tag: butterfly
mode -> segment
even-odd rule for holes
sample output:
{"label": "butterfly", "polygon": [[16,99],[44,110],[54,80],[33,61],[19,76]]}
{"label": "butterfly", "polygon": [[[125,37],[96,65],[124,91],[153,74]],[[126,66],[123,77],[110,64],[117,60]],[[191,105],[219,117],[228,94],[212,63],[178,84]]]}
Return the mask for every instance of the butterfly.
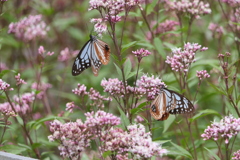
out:
{"label": "butterfly", "polygon": [[193,105],[187,98],[180,94],[174,91],[166,89],[167,88],[162,87],[158,95],[153,101],[151,104],[150,112],[154,119],[161,121],[166,120],[169,116],[169,114],[179,114],[190,113],[194,112],[194,107]]}
{"label": "butterfly", "polygon": [[108,64],[110,57],[110,49],[107,43],[104,42],[98,39],[97,36],[90,35],[90,40],[86,42],[82,49],[81,49],[74,62],[72,68],[72,75],[75,76],[80,74],[86,69],[90,67],[92,67],[92,70],[95,76],[98,76],[98,73],[101,66],[103,63],[104,65]]}

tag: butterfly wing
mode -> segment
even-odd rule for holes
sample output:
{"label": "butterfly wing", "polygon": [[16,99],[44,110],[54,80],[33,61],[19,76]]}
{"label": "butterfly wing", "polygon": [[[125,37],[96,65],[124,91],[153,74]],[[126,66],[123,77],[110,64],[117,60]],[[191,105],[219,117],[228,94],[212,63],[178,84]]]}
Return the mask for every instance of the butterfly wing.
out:
{"label": "butterfly wing", "polygon": [[97,38],[94,44],[94,46],[97,56],[98,54],[99,61],[100,59],[101,63],[105,65],[108,64],[108,63],[110,59],[110,49],[107,43],[104,42],[98,39]]}
{"label": "butterfly wing", "polygon": [[81,73],[87,68],[91,67],[90,53],[92,52],[92,43],[91,38],[83,47],[80,51],[75,60],[73,64],[72,71],[72,75],[75,76],[80,74]]}
{"label": "butterfly wing", "polygon": [[101,66],[103,63],[104,65],[108,64],[110,57],[110,49],[108,45],[104,42],[100,40],[95,36],[90,35],[90,39],[83,47],[76,58],[73,65],[72,70],[72,75],[74,76],[78,75],[84,71],[87,68],[92,66],[92,70],[95,76],[98,76],[98,73]]}
{"label": "butterfly wing", "polygon": [[166,106],[167,108],[166,102],[167,104],[167,98],[165,94],[164,94],[161,90],[159,94],[152,103],[151,106],[150,110],[150,114],[152,115],[154,119],[161,121],[165,120],[169,117],[169,113],[166,112]]}
{"label": "butterfly wing", "polygon": [[174,91],[164,88],[163,91],[165,94],[167,98],[167,101],[166,112],[172,114],[181,114],[190,113],[194,112],[194,107],[192,103],[187,98],[180,94]]}
{"label": "butterfly wing", "polygon": [[91,60],[92,70],[94,74],[94,76],[98,76],[98,73],[100,68],[102,64],[102,63],[99,58],[99,57],[95,49],[95,43],[94,41],[92,46],[91,47],[91,51],[92,49],[90,57]]}

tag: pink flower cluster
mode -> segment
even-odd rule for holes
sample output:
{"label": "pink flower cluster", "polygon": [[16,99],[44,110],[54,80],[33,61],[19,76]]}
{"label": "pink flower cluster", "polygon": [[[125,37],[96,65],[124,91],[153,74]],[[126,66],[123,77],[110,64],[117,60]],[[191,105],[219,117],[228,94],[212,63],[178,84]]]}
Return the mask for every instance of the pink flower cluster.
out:
{"label": "pink flower cluster", "polygon": [[233,154],[232,160],[240,160],[240,150],[239,150],[235,152]]}
{"label": "pink flower cluster", "polygon": [[105,97],[101,95],[100,94],[100,93],[92,88],[91,87],[88,93],[87,90],[87,89],[85,85],[78,84],[78,87],[72,90],[73,93],[79,96],[83,96],[82,97],[86,95],[90,98],[89,99],[93,101],[94,102],[90,105],[97,107],[98,108],[104,108],[104,103],[102,102],[106,101],[110,101],[109,102],[113,100],[109,97]]}
{"label": "pink flower cluster", "polygon": [[38,54],[42,55],[43,56],[44,56],[48,55],[46,56],[51,56],[55,53],[53,52],[48,51],[46,54],[46,55],[45,54],[46,51],[45,50],[43,46],[40,46],[38,49]]}
{"label": "pink flower cluster", "polygon": [[232,7],[239,7],[240,5],[240,1],[238,0],[220,0],[223,2],[227,4]]}
{"label": "pink flower cluster", "polygon": [[58,60],[62,62],[66,62],[74,57],[76,57],[79,52],[79,50],[74,51],[70,51],[69,48],[65,48],[65,49],[60,51],[60,55],[58,56]]}
{"label": "pink flower cluster", "polygon": [[14,89],[12,88],[10,88],[10,84],[9,84],[5,82],[1,79],[0,80],[0,92],[1,90],[4,91],[10,91]]}
{"label": "pink flower cluster", "polygon": [[151,54],[151,52],[145,49],[141,48],[140,50],[132,51],[133,54],[138,58],[138,62],[140,62],[142,58],[147,56]]}
{"label": "pink flower cluster", "polygon": [[231,20],[230,24],[233,28],[235,31],[235,32],[239,32],[240,30],[240,26],[238,25],[240,22],[240,4],[239,7],[238,7],[233,10],[232,11],[230,18]]}
{"label": "pink flower cluster", "polygon": [[77,88],[76,88],[71,91],[75,94],[79,96],[83,96],[88,94],[89,93],[85,90],[87,89],[85,85],[84,84],[82,85],[78,83],[78,84]]}
{"label": "pink flower cluster", "polygon": [[166,87],[165,83],[161,81],[162,80],[158,78],[160,77],[156,77],[156,78],[152,75],[151,77],[146,75],[143,75],[138,81],[137,79],[136,86],[139,88],[144,91],[145,94],[147,94],[147,98],[148,100],[152,100],[155,99],[156,95],[158,95],[160,88],[165,87]]}
{"label": "pink flower cluster", "polygon": [[100,95],[100,93],[92,88],[90,88],[89,92],[88,96],[89,94],[89,99],[93,101],[93,104],[90,105],[95,106],[99,108],[104,108],[103,100],[104,101],[111,101],[113,100],[109,97],[105,98],[105,97]]}
{"label": "pink flower cluster", "polygon": [[216,141],[221,138],[223,138],[224,139],[226,144],[228,144],[230,139],[234,136],[236,136],[240,131],[240,118],[235,118],[231,115],[229,116],[227,116],[220,120],[222,121],[218,122],[213,122],[210,127],[209,125],[208,127],[201,136],[202,138],[203,136],[203,140],[214,139],[212,140]]}
{"label": "pink flower cluster", "polygon": [[5,116],[9,117],[10,116],[15,117],[16,115],[16,114],[12,109],[9,103],[7,102],[3,103],[1,103],[0,106],[0,113],[4,115]]}
{"label": "pink flower cluster", "polygon": [[70,112],[73,112],[73,109],[78,107],[73,103],[75,102],[70,102],[66,104],[66,110]]}
{"label": "pink flower cluster", "polygon": [[100,134],[102,130],[108,131],[106,130],[108,130],[113,126],[119,125],[121,123],[121,119],[118,117],[117,117],[110,113],[107,113],[103,111],[100,110],[95,113],[93,112],[89,112],[85,113],[86,119],[85,123],[86,125],[93,135]]}
{"label": "pink flower cluster", "polygon": [[[166,33],[166,32],[175,30],[176,26],[180,25],[179,24],[179,22],[171,20],[167,20],[163,22],[162,23],[156,24],[157,22],[156,21],[152,21],[150,25],[152,29],[152,31],[152,33],[150,31],[147,32],[147,39],[150,40],[152,39],[152,34],[153,33],[156,36],[160,34]],[[172,35],[174,34],[169,34]]]}
{"label": "pink flower cluster", "polygon": [[104,89],[104,92],[110,93],[110,95],[118,97],[124,97],[125,93],[126,95],[123,82],[116,78],[113,79],[109,78],[108,80],[104,79],[101,81],[101,85]]}
{"label": "pink flower cluster", "polygon": [[57,120],[54,120],[54,121],[50,123],[50,130],[52,133],[52,135],[48,136],[49,141],[59,140],[61,143],[58,147],[60,154],[63,158],[78,159],[79,159],[81,153],[86,147],[90,146],[90,141],[92,136],[93,136],[88,130],[87,126],[79,119],[75,122],[71,122],[67,123],[64,124]]}
{"label": "pink flower cluster", "polygon": [[166,63],[171,65],[172,70],[176,71],[177,72],[182,72],[185,74],[189,71],[190,65],[196,61],[195,56],[195,55],[197,51],[201,52],[207,50],[208,48],[202,46],[196,43],[189,43],[189,42],[184,45],[184,49],[179,48],[172,50],[172,56],[167,56],[167,58]]}
{"label": "pink flower cluster", "polygon": [[138,114],[134,120],[136,123],[140,123],[144,121],[144,119],[140,116]]}
{"label": "pink flower cluster", "polygon": [[47,89],[48,89],[52,87],[52,85],[48,83],[43,83],[39,84],[35,82],[36,83],[33,83],[31,87],[33,88],[31,89],[37,89],[35,90],[40,91],[37,95],[38,100],[39,99],[41,99],[46,95]]}
{"label": "pink flower cluster", "polygon": [[8,69],[8,68],[5,63],[0,62],[0,71]]}
{"label": "pink flower cluster", "polygon": [[200,70],[202,71],[197,71],[196,70],[197,74],[196,76],[201,80],[205,78],[209,78],[210,76],[207,72],[206,70]]}
{"label": "pink flower cluster", "polygon": [[209,30],[212,31],[213,35],[217,35],[215,36],[220,37],[223,35],[223,31],[224,31],[222,26],[218,26],[220,25],[214,23],[210,23],[208,27]]}
{"label": "pink flower cluster", "polygon": [[17,86],[23,84],[27,84],[24,80],[20,78],[20,73],[17,73],[19,74],[15,76],[15,78],[17,82],[16,84]]}
{"label": "pink flower cluster", "polygon": [[93,20],[92,18],[90,22],[93,23],[95,23],[94,27],[94,31],[99,34],[97,35],[101,37],[103,33],[106,33],[107,31],[107,26],[103,19],[101,18],[93,18]]}
{"label": "pink flower cluster", "polygon": [[114,23],[118,22],[122,19],[121,18],[118,14],[125,10],[125,9],[128,10],[132,7],[140,4],[142,2],[139,0],[90,0],[89,5],[89,10],[97,9],[102,15],[103,11],[105,11],[105,15],[104,19],[108,20]]}
{"label": "pink flower cluster", "polygon": [[37,38],[44,38],[47,34],[47,30],[48,32],[49,28],[43,20],[42,22],[42,15],[29,15],[29,16],[24,18],[18,22],[9,24],[9,28],[8,33],[13,33],[17,38],[26,42],[34,40]]}
{"label": "pink flower cluster", "polygon": [[58,148],[60,151],[60,155],[65,158],[77,159],[79,158],[81,153],[86,147],[90,146],[90,142],[92,138],[93,139],[97,137],[101,134],[102,130],[108,130],[113,126],[120,124],[120,118],[117,117],[109,113],[107,113],[103,111],[98,111],[95,113],[93,112],[89,113],[85,113],[87,119],[86,120],[84,124],[79,118],[76,122],[71,122],[63,124],[60,121],[56,120],[51,123],[50,124],[50,130],[52,133],[52,135],[48,136],[49,141],[59,140],[61,143],[59,147]]}
{"label": "pink flower cluster", "polygon": [[107,79],[109,80],[104,79],[102,80],[101,85],[104,89],[104,92],[108,92],[111,95],[115,97],[119,97],[119,98],[123,97],[127,94],[133,94],[133,92],[135,96],[139,96],[140,97],[146,94],[148,100],[153,100],[158,93],[160,88],[166,85],[161,81],[162,80],[157,77],[155,79],[154,76],[148,77],[150,76],[144,75],[136,82],[136,87],[133,87],[126,84],[126,94],[125,91],[123,82],[117,79],[118,78],[112,79]]}
{"label": "pink flower cluster", "polygon": [[170,10],[177,12],[177,14],[185,13],[189,14],[195,18],[200,18],[200,15],[210,14],[211,12],[210,5],[207,3],[202,2],[204,1],[198,0],[175,0],[173,1],[165,0],[166,4],[169,6]]}
{"label": "pink flower cluster", "polygon": [[112,128],[108,131],[102,133],[102,140],[105,144],[101,147],[100,148],[104,151],[111,151],[117,153],[119,156],[120,154],[124,155],[128,152],[132,153],[137,159],[145,158],[149,158],[153,156],[161,156],[166,153],[167,153],[167,149],[162,149],[160,145],[156,142],[152,142],[151,135],[150,131],[146,133],[145,128],[142,124],[134,124],[136,125],[131,125],[127,127],[127,131],[123,131],[121,128]]}
{"label": "pink flower cluster", "polygon": [[21,97],[15,96],[13,98],[15,103],[12,104],[14,104],[14,108],[17,113],[23,116],[26,115],[28,115],[30,112],[31,114],[32,108],[31,106],[35,98],[35,94],[33,93],[26,93],[20,96]]}
{"label": "pink flower cluster", "polygon": [[16,114],[20,114],[22,116],[28,116],[28,113],[30,113],[32,109],[31,110],[31,106],[35,98],[35,94],[33,93],[26,93],[20,96],[15,96],[13,97],[13,101],[11,103],[7,102],[0,104],[0,112],[5,115],[8,116],[16,116]]}

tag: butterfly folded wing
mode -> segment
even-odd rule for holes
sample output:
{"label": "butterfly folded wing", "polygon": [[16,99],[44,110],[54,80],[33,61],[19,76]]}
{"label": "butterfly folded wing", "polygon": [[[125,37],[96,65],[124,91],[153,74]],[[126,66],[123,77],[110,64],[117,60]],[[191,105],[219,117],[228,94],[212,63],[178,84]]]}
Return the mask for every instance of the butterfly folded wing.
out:
{"label": "butterfly folded wing", "polygon": [[150,113],[153,117],[155,119],[159,121],[161,121],[165,120],[169,117],[169,113],[166,112],[166,99],[167,101],[166,97],[167,99],[166,95],[165,95],[162,93],[160,93],[152,103],[151,105],[150,112]]}
{"label": "butterfly folded wing", "polygon": [[193,105],[187,98],[180,94],[174,91],[170,90],[164,89],[164,91],[167,96],[169,100],[169,102],[167,108],[168,108],[167,111],[168,112],[171,114],[183,114],[195,112],[193,111],[195,110]]}
{"label": "butterfly folded wing", "polygon": [[161,89],[159,94],[152,103],[151,105],[150,112],[154,119],[162,121],[167,119],[169,116],[169,114],[184,114],[188,113],[189,114],[193,112],[194,112],[194,107],[193,105],[187,98],[180,94],[171,90],[169,90],[165,88]]}
{"label": "butterfly folded wing", "polygon": [[110,49],[107,43],[104,42],[98,39],[97,39],[95,44],[94,42],[94,47],[97,55],[99,59],[102,63],[103,64],[105,65],[108,64],[108,63],[110,59]]}
{"label": "butterfly folded wing", "polygon": [[72,75],[74,76],[78,75],[84,71],[86,69],[90,67],[91,67],[90,55],[91,41],[89,40],[83,47],[80,51],[75,60],[72,67]]}

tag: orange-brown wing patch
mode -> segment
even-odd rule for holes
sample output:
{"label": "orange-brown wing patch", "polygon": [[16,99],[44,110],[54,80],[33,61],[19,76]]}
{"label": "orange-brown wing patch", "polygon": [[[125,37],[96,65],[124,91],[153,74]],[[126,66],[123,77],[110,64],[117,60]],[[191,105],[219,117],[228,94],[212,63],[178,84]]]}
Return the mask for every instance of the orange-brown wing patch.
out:
{"label": "orange-brown wing patch", "polygon": [[160,93],[152,103],[151,105],[150,112],[154,119],[159,120],[157,121],[162,121],[167,119],[169,117],[169,113],[166,112],[166,100],[167,100],[165,95],[162,93]]}
{"label": "orange-brown wing patch", "polygon": [[107,43],[104,42],[98,39],[96,42],[95,44],[94,42],[94,47],[97,55],[99,59],[102,63],[103,64],[105,65],[108,64],[108,63],[110,59],[110,49]]}

